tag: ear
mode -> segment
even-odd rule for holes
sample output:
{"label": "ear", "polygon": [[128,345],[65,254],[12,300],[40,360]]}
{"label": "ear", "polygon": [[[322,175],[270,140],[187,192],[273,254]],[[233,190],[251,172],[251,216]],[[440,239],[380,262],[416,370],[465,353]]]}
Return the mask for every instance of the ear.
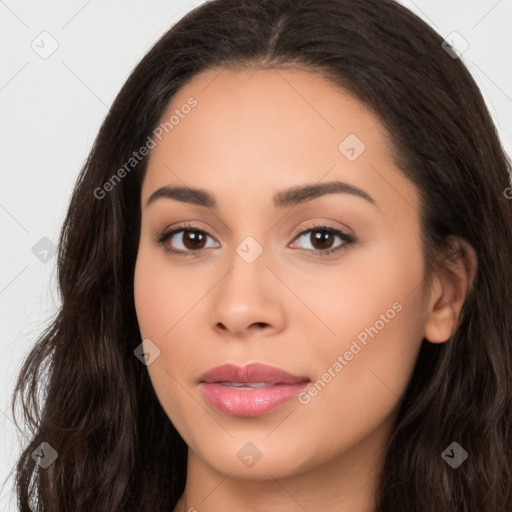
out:
{"label": "ear", "polygon": [[477,270],[477,256],[472,246],[460,237],[451,236],[450,240],[453,250],[451,258],[447,258],[444,264],[436,272],[427,306],[424,329],[424,336],[430,343],[441,343],[447,341],[455,332],[459,323],[459,316],[468,291],[472,288]]}

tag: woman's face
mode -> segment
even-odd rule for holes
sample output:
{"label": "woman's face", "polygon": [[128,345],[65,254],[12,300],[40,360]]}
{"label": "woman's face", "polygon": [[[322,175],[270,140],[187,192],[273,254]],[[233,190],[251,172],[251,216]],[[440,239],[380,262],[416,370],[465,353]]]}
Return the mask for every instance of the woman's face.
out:
{"label": "woman's face", "polygon": [[[141,194],[142,223],[135,275],[135,302],[144,348],[150,354],[147,368],[160,403],[189,447],[189,460],[224,474],[261,479],[284,477],[349,460],[369,470],[385,446],[398,403],[408,383],[426,329],[426,306],[422,301],[424,263],[420,246],[419,199],[415,186],[402,175],[392,159],[379,119],[352,97],[317,75],[291,70],[258,70],[236,71],[216,69],[196,76],[173,100],[161,122],[173,118],[152,150]],[[242,366],[252,363],[268,364],[298,377],[292,383],[277,373],[217,374],[204,384],[204,372],[226,363]],[[239,387],[246,382],[260,382],[262,387]],[[158,244],[163,234],[176,231]]]}

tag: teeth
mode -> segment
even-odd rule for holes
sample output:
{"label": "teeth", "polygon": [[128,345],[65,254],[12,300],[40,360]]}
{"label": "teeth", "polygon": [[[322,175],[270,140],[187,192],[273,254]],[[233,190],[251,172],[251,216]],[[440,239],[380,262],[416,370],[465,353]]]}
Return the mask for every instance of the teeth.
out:
{"label": "teeth", "polygon": [[220,384],[229,387],[246,387],[253,388],[268,387],[274,385],[273,383],[259,382],[244,383],[234,382],[220,382],[217,384]]}

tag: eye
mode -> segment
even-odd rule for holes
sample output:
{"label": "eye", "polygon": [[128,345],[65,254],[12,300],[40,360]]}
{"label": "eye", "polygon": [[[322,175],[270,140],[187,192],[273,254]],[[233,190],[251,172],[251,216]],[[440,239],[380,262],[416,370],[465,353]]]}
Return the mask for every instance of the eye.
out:
{"label": "eye", "polygon": [[[196,256],[201,254],[203,249],[220,246],[216,245],[205,246],[205,240],[212,237],[206,232],[190,224],[186,224],[161,234],[154,241],[162,246],[166,252],[182,256]],[[322,255],[336,252],[356,242],[354,237],[338,229],[332,227],[325,224],[311,226],[295,235],[294,241],[302,239],[307,242],[309,241],[314,248],[305,250]],[[333,248],[332,245],[336,237],[342,242]]]}
{"label": "eye", "polygon": [[[354,237],[340,230],[324,224],[309,227],[298,234],[294,240],[303,240],[310,243],[313,248],[311,249],[307,249],[317,254],[327,254],[336,252],[342,249],[343,247],[352,245],[356,241]],[[341,243],[334,247],[332,245],[336,237],[341,240]]]}
{"label": "eye", "polygon": [[[170,231],[162,233],[157,239],[156,242],[162,246],[166,252],[184,256],[195,255],[201,253],[203,249],[208,248],[205,244],[205,240],[209,237],[212,238],[206,232],[191,225],[187,224]],[[174,245],[177,244],[179,248],[169,247],[168,242],[170,242]]]}

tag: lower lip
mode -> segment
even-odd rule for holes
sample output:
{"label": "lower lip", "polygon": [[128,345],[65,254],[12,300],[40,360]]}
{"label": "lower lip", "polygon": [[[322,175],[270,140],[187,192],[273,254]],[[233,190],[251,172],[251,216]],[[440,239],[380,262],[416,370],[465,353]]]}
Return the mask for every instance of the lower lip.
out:
{"label": "lower lip", "polygon": [[310,382],[303,382],[296,384],[278,384],[266,387],[254,388],[250,389],[246,388],[235,388],[226,386],[216,383],[201,383],[201,389],[208,402],[214,407],[220,411],[228,415],[250,417],[262,415],[271,411],[280,405],[296,396]]}

